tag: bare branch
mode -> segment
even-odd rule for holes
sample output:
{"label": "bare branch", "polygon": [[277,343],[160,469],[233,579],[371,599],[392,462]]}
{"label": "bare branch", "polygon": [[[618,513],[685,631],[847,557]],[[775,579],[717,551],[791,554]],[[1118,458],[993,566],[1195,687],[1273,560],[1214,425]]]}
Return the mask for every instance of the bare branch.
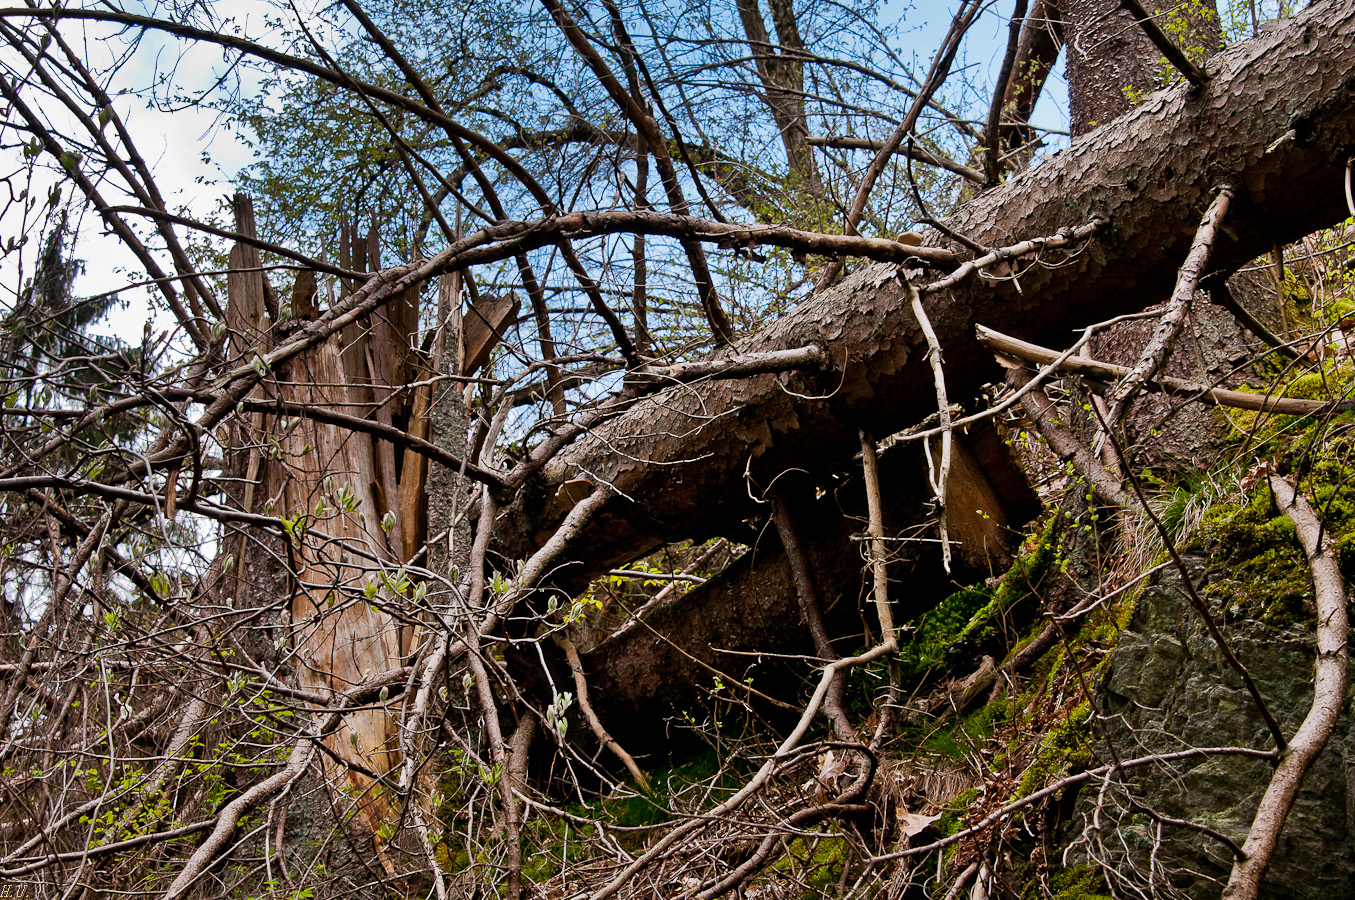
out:
{"label": "bare branch", "polygon": [[1190,60],[1161,28],[1138,0],[1121,0],[1121,6],[1132,14],[1147,36],[1168,61],[1194,86],[1198,88],[1209,80],[1209,75],[1200,67]]}
{"label": "bare branch", "polygon": [[1254,900],[1277,847],[1283,827],[1308,770],[1327,743],[1344,708],[1348,669],[1348,621],[1346,592],[1331,540],[1324,540],[1324,528],[1313,509],[1292,483],[1277,475],[1272,475],[1269,482],[1280,510],[1293,522],[1310,567],[1316,594],[1316,656],[1314,666],[1314,696],[1310,710],[1283,755],[1258,806],[1242,850],[1241,858],[1234,866],[1222,896],[1228,900]]}

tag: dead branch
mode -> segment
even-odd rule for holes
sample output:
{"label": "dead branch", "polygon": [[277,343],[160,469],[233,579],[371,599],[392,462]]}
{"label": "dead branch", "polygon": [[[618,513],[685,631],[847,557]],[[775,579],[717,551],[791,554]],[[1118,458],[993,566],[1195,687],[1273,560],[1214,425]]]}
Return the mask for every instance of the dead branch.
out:
{"label": "dead branch", "polygon": [[1316,594],[1316,657],[1314,665],[1314,696],[1311,708],[1284,753],[1259,804],[1242,850],[1242,859],[1235,863],[1222,895],[1225,900],[1254,900],[1276,849],[1284,824],[1307,772],[1328,741],[1345,705],[1348,659],[1348,634],[1347,597],[1331,540],[1324,540],[1324,529],[1315,512],[1295,486],[1279,475],[1272,475],[1270,485],[1280,510],[1293,522],[1311,570]]}
{"label": "dead branch", "polygon": [[72,556],[69,565],[58,569],[54,589],[25,649],[23,654],[8,682],[4,698],[0,703],[0,734],[9,735],[11,723],[20,691],[38,654],[42,641],[58,616],[66,613],[65,600],[72,587],[78,584],[79,575],[104,535],[113,517],[109,510],[98,521]]}
{"label": "dead branch", "polygon": [[343,719],[343,708],[351,702],[349,696],[341,695],[335,708],[316,714],[308,731],[295,739],[286,765],[278,772],[251,787],[224,807],[217,815],[212,832],[187,861],[163,896],[163,900],[180,900],[207,870],[235,832],[241,818],[251,810],[280,792],[302,776],[315,754],[319,739],[333,729]]}
{"label": "dead branch", "polygon": [[[995,248],[985,254],[961,263],[956,269],[941,279],[919,287],[919,293],[926,294],[942,291],[954,287],[975,274],[1045,250],[1063,249],[1084,243],[1103,231],[1109,223],[1098,217],[1085,224],[1061,230],[1057,234],[1026,239],[1010,245]],[[1019,280],[1013,277],[1012,281],[1019,291]]]}
{"label": "dead branch", "polygon": [[[895,152],[922,163],[937,166],[958,175],[975,184],[985,184],[984,174],[978,170],[920,146],[911,142],[907,147],[899,147]],[[811,136],[806,140],[809,145],[836,149],[880,151],[884,148],[886,142],[855,137]]]}
{"label": "dead branch", "polygon": [[985,144],[984,159],[987,186],[995,185],[1000,181],[1001,171],[1000,151],[1001,141],[1001,121],[1007,93],[1016,61],[1029,0],[1017,0],[1009,25],[1008,43],[997,79],[994,94],[990,104],[984,132]]}
{"label": "dead branch", "polygon": [[1242,305],[1233,295],[1224,276],[1216,275],[1203,280],[1202,285],[1208,294],[1210,301],[1223,307],[1243,326],[1272,349],[1291,360],[1298,359],[1301,355],[1292,342],[1286,341],[1274,333],[1262,322]]}
{"label": "dead branch", "polygon": [[[951,22],[919,91],[903,120],[885,142],[861,176],[856,192],[847,214],[843,229],[846,234],[855,234],[874,187],[889,160],[913,131],[926,105],[947,77],[963,37],[982,9],[982,4],[965,0],[953,15]],[[842,260],[834,260],[816,282],[815,292],[821,292],[836,281],[842,269]]]}
{"label": "dead branch", "polygon": [[589,699],[589,690],[583,666],[577,649],[568,636],[561,632],[556,632],[552,636],[555,643],[565,654],[571,671],[575,687],[577,701],[591,729],[601,744],[614,754],[622,763],[644,793],[650,792],[650,784],[647,777],[630,754],[618,743],[608,733],[593,709]]}
{"label": "dead branch", "polygon": [[[1094,457],[1091,450],[1065,425],[1057,419],[1057,410],[1044,390],[1036,385],[1023,395],[1021,404],[1049,447],[1062,462],[1070,464],[1102,501],[1123,508],[1130,508],[1133,504],[1116,480]],[[1033,375],[1026,369],[1012,369],[1008,378],[1017,389],[1030,386]]]}
{"label": "dead branch", "polygon": [[[824,620],[819,593],[806,548],[796,526],[790,504],[785,494],[786,489],[778,484],[772,490],[773,519],[790,567],[801,612],[811,635],[817,655],[826,662],[835,660],[839,657],[832,646]],[[843,706],[845,679],[835,678],[825,697],[823,709],[838,739],[845,742],[859,742],[859,738]]]}
{"label": "dead branch", "polygon": [[875,440],[862,429],[859,433],[863,466],[863,478],[866,490],[868,514],[868,527],[873,598],[881,633],[880,649],[886,654],[889,661],[890,684],[887,698],[871,743],[872,748],[878,748],[890,728],[900,697],[899,669],[896,657],[898,644],[889,597],[883,509],[879,475],[879,464]]}
{"label": "dead branch", "polygon": [[[1160,376],[1144,383],[1145,389],[1219,406],[1286,415],[1323,415],[1355,409],[1355,398],[1326,401],[1279,397],[1228,390],[1167,376]],[[1107,384],[1124,377],[1130,372],[1127,367],[1079,356],[1070,356],[1020,340],[979,325],[976,329],[978,341],[990,349],[1017,359],[1044,365],[1053,365],[1060,371],[1093,379],[1089,386],[1105,392]]]}
{"label": "dead branch", "polygon": [[1058,781],[998,809],[977,823],[950,836],[928,844],[871,857],[863,862],[874,864],[909,857],[924,855],[950,846],[987,829],[1020,810],[1056,795],[1068,788],[1126,770],[1187,759],[1222,755],[1274,760],[1278,754],[1274,751],[1240,747],[1214,747],[1210,748],[1197,748],[1136,758],[1106,765],[1064,777]]}
{"label": "dead branch", "polygon": [[1161,28],[1138,0],[1121,0],[1121,6],[1132,14],[1147,36],[1162,54],[1193,86],[1198,88],[1208,80],[1209,76],[1205,71],[1189,59],[1184,53]]}
{"label": "dead branch", "polygon": [[941,542],[942,566],[948,574],[951,569],[951,549],[947,525],[946,488],[951,466],[952,434],[952,421],[943,365],[941,345],[916,288],[910,282],[904,281],[913,313],[926,339],[930,364],[937,398],[937,408],[940,419],[941,459],[934,467],[929,440],[924,440],[923,445],[928,467],[928,478],[935,497],[938,535]]}
{"label": "dead branch", "polygon": [[1235,190],[1225,183],[1207,210],[1184,263],[1180,268],[1174,291],[1153,334],[1129,373],[1116,386],[1105,418],[1110,428],[1117,428],[1130,404],[1146,382],[1154,378],[1160,371],[1180,335],[1201,277],[1208,262],[1220,223],[1227,212]]}

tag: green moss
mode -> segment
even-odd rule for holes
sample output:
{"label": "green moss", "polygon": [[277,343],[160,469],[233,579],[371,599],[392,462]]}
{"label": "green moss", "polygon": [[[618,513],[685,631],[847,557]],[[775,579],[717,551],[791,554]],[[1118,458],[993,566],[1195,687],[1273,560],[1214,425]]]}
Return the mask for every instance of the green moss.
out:
{"label": "green moss", "polygon": [[945,809],[934,827],[942,837],[949,837],[961,831],[965,826],[963,820],[965,814],[981,795],[977,788],[972,788],[959,793]]}
{"label": "green moss", "polygon": [[1033,548],[1018,558],[1002,579],[989,602],[976,612],[956,638],[956,642],[970,641],[981,642],[995,631],[1002,620],[1011,615],[1020,604],[1035,596],[1054,558],[1061,519],[1058,515],[1050,517]]}
{"label": "green moss", "polygon": [[820,838],[811,840],[796,838],[790,844],[786,855],[773,864],[772,871],[788,874],[794,881],[811,889],[803,897],[821,897],[823,889],[839,881],[847,856],[846,840],[839,838]]}
{"label": "green moss", "polygon": [[992,735],[998,725],[1006,721],[1009,715],[1010,707],[1009,700],[1005,694],[999,694],[996,698],[962,720],[961,728],[972,738],[976,739],[981,737],[985,738]]}
{"label": "green moss", "polygon": [[946,727],[925,730],[917,727],[902,726],[903,731],[908,734],[908,742],[928,755],[961,761],[969,761],[980,746],[984,745],[1009,718],[1016,705],[1004,694],[1000,694],[997,698],[964,716],[949,720]]}
{"label": "green moss", "polygon": [[1311,621],[1312,589],[1310,576],[1291,521],[1274,509],[1268,487],[1257,486],[1243,505],[1222,505],[1207,513],[1191,544],[1192,548],[1223,563],[1212,567],[1213,577],[1203,590],[1206,597],[1218,598],[1228,619],[1251,618],[1279,628]]}
{"label": "green moss", "polygon": [[1038,882],[1029,883],[1023,893],[1023,900],[1035,900],[1046,896],[1054,900],[1112,900],[1103,874],[1099,867],[1084,865],[1055,873],[1049,879],[1047,895]]}
{"label": "green moss", "polygon": [[[916,622],[900,649],[901,676],[905,683],[915,683],[922,680],[929,672],[944,668],[947,649],[978,610],[984,607],[991,599],[991,594],[981,589],[965,589],[952,594]],[[865,678],[868,673],[863,668],[848,678]]]}
{"label": "green moss", "polygon": [[956,736],[948,729],[934,732],[926,737],[921,746],[924,751],[935,755],[957,760],[962,760],[966,757],[964,750],[956,740]]}
{"label": "green moss", "polygon": [[[1329,417],[1280,415],[1242,410],[1228,410],[1227,415],[1232,427],[1233,441],[1253,447],[1263,447],[1274,442],[1279,445],[1268,447],[1264,452],[1268,458],[1280,464],[1293,457],[1295,451],[1312,442],[1312,433],[1315,428],[1329,435],[1334,428],[1355,422],[1355,413],[1347,411]],[[1242,389],[1277,397],[1324,401],[1348,397],[1355,386],[1355,363],[1326,360],[1282,383]]]}
{"label": "green moss", "polygon": [[953,593],[914,623],[900,650],[901,675],[904,683],[919,683],[930,673],[944,669],[949,650],[962,642],[981,643],[995,634],[1001,623],[1010,618],[1036,593],[1048,571],[1056,550],[1058,516],[1049,519],[1031,547],[1017,559],[994,588],[977,585]]}
{"label": "green moss", "polygon": [[[1226,616],[1251,618],[1277,627],[1312,624],[1312,580],[1291,523],[1275,508],[1268,484],[1263,481],[1252,490],[1245,503],[1220,505],[1207,512],[1189,543],[1191,550],[1221,561],[1204,593],[1220,602]],[[1348,412],[1329,417],[1268,416],[1249,412],[1233,418],[1246,434],[1236,441],[1261,454],[1262,461],[1303,489],[1332,539],[1338,564],[1347,580],[1355,576],[1355,439],[1350,435],[1355,415]],[[1274,393],[1292,397],[1323,400],[1350,394],[1355,384],[1355,366],[1347,362],[1300,374]]]}
{"label": "green moss", "polygon": [[1015,793],[1016,798],[1028,796],[1075,768],[1085,765],[1091,758],[1094,739],[1091,727],[1091,707],[1085,702],[1073,710],[1066,718],[1047,735],[1036,758],[1023,775]]}

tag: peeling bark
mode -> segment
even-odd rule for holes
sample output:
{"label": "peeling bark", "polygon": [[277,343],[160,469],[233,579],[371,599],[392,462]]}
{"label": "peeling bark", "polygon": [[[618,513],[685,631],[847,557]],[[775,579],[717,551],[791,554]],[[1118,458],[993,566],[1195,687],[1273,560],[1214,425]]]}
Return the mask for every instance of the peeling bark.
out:
{"label": "peeling bark", "polygon": [[[446,419],[464,439],[464,412],[454,389],[450,399],[426,385],[407,398],[401,388],[428,375],[427,363],[411,341],[417,327],[417,289],[408,289],[373,314],[277,366],[251,396],[249,424],[235,428],[226,467],[245,476],[232,496],[242,509],[275,517],[284,525],[285,537],[245,535],[237,544],[236,582],[230,591],[237,607],[272,607],[291,643],[259,641],[250,650],[272,661],[284,655],[298,686],[320,697],[338,696],[380,673],[399,669],[417,641],[415,629],[387,611],[398,569],[423,544],[429,501],[426,484],[439,488],[437,512],[455,496],[443,465],[435,465],[430,477],[426,458],[370,434],[342,421],[299,413],[305,410],[353,410],[387,430],[448,442]],[[389,792],[377,781],[399,767],[400,755],[391,704],[383,701],[340,715],[326,733],[320,771],[335,804],[353,815],[365,838],[374,838],[379,859],[390,876],[401,870],[392,848],[379,836],[399,815]],[[232,250],[233,269],[228,286],[228,316],[232,329],[232,356],[247,363],[270,348],[276,314],[267,301],[270,292],[259,266],[259,252],[241,240]],[[380,247],[346,227],[343,255],[355,267],[379,267]],[[248,239],[255,233],[249,198],[236,198],[237,227]],[[447,552],[432,554],[445,569]],[[300,292],[313,291],[301,278]]]}

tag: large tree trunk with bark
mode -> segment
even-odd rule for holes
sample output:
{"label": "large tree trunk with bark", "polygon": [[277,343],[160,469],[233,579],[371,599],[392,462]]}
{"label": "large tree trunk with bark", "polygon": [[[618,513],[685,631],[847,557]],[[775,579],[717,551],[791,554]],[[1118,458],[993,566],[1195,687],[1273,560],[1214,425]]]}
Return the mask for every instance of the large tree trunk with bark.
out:
{"label": "large tree trunk with bark", "polygon": [[[1081,136],[1127,112],[1168,77],[1182,78],[1152,44],[1136,18],[1119,0],[1060,0],[1049,8],[1057,11],[1068,37],[1066,61],[1071,134]],[[1152,395],[1135,398],[1128,416],[1121,418],[1126,445],[1144,452],[1134,454],[1140,463],[1172,469],[1188,467],[1193,460],[1216,451],[1225,435],[1218,419],[1197,405]],[[1247,359],[1250,342],[1229,311],[1204,301],[1203,294],[1190,308],[1189,325],[1175,351],[1169,354],[1165,369],[1175,376],[1209,383],[1235,376],[1235,366]],[[1223,44],[1217,12],[1207,5],[1178,4],[1164,0],[1150,0],[1142,5],[1155,22],[1191,61],[1199,63]],[[1152,320],[1124,321],[1092,337],[1093,356],[1132,366],[1148,344],[1156,325]],[[1241,284],[1236,291],[1254,307],[1263,299]]]}
{"label": "large tree trunk with bark", "polygon": [[[1062,21],[1066,39],[1070,126],[1073,135],[1080,136],[1119,117],[1135,105],[1137,99],[1152,90],[1166,63],[1133,16],[1118,0],[1058,0],[1049,7]],[[1182,4],[1165,0],[1149,0],[1142,5],[1189,58],[1212,55],[1222,44],[1219,19],[1215,10],[1203,4]]]}
{"label": "large tree trunk with bark", "polygon": [[[926,296],[928,312],[942,343],[950,397],[973,398],[984,383],[999,379],[991,355],[974,340],[974,325],[984,323],[1044,344],[1067,344],[1074,328],[1165,300],[1214,186],[1226,179],[1238,187],[1238,200],[1214,255],[1216,269],[1227,271],[1274,246],[1340,220],[1345,214],[1341,185],[1348,153],[1355,144],[1355,81],[1348,62],[1355,54],[1355,3],[1313,4],[1296,18],[1207,61],[1212,80],[1199,89],[1179,86],[1150,95],[1126,115],[960,209],[948,224],[987,246],[997,246],[1100,219],[1107,224],[1094,241],[1056,266],[1018,264],[1019,280],[970,280]],[[644,401],[576,442],[545,468],[539,489],[513,510],[502,549],[516,558],[551,534],[569,506],[555,486],[581,477],[614,485],[618,493],[581,538],[566,580],[569,586],[672,540],[733,532],[757,511],[754,496],[786,469],[801,468],[818,480],[843,467],[857,449],[858,426],[885,435],[933,412],[935,394],[922,335],[892,265],[871,265],[805,302],[781,320],[737,342],[733,352],[821,345],[833,367],[826,374],[774,375],[668,390]]]}
{"label": "large tree trunk with bark", "polygon": [[[1329,203],[1353,131],[1341,50],[1334,49],[1324,85],[1292,104],[1272,106],[1264,122],[1244,120],[1247,96],[1274,97],[1257,70],[1255,48],[1244,58],[1229,53],[1210,63],[1217,80],[1196,95],[1184,88],[1154,96],[1133,114],[962,209],[951,222],[986,244],[1004,243],[1104,216],[1110,225],[1089,247],[1060,269],[1033,266],[1020,274],[1020,291],[1011,283],[973,282],[929,298],[929,315],[942,337],[950,396],[970,396],[995,372],[990,353],[973,345],[973,324],[998,321],[1059,346],[1070,342],[1072,328],[1165,300],[1215,180],[1226,177],[1245,188],[1218,253],[1223,271],[1278,241],[1341,217],[1342,207]],[[582,555],[599,554],[598,567],[650,549],[649,542],[718,533],[741,537],[745,519],[767,514],[750,500],[789,469],[809,470],[798,478],[822,485],[827,474],[848,464],[856,426],[896,427],[924,417],[935,405],[920,332],[890,271],[875,265],[738,346],[745,350],[823,343],[834,369],[820,376],[771,376],[656,397],[565,453],[548,475],[556,479],[579,475],[608,480],[627,496],[646,498],[644,509],[614,501],[597,541],[581,543]],[[778,542],[763,535],[755,550],[728,571],[585,655],[599,713],[613,732],[640,752],[669,736],[662,719],[698,708],[714,679],[787,697],[784,668],[754,654],[812,653],[786,559]],[[852,534],[861,523],[838,512],[841,485],[830,502],[805,508],[819,590],[838,602],[833,634],[861,638],[859,599],[869,591]],[[979,491],[985,502],[949,501],[953,515],[981,510],[1003,525],[1026,522],[1019,489],[1012,489],[1001,452],[987,449],[979,466],[958,465],[953,483]],[[908,587],[895,597],[901,622],[928,610],[953,585],[925,545],[911,545],[891,573]],[[910,455],[894,465],[891,517],[895,535],[927,518],[920,458]],[[1331,135],[1326,151],[1315,134],[1269,147],[1330,90],[1340,99],[1312,121]],[[1296,209],[1278,182],[1298,165],[1329,185],[1326,191],[1295,191]],[[1275,35],[1269,52],[1287,54],[1295,67],[1304,63],[1301,23],[1292,26],[1297,44]],[[976,578],[984,564],[971,556],[956,578]],[[1195,353],[1176,355],[1193,378]],[[994,542],[987,566],[1000,565],[1002,548]],[[1188,150],[1201,141],[1214,147],[1209,155]],[[1334,12],[1350,21],[1349,4]],[[1288,164],[1272,157],[1294,152]]]}

